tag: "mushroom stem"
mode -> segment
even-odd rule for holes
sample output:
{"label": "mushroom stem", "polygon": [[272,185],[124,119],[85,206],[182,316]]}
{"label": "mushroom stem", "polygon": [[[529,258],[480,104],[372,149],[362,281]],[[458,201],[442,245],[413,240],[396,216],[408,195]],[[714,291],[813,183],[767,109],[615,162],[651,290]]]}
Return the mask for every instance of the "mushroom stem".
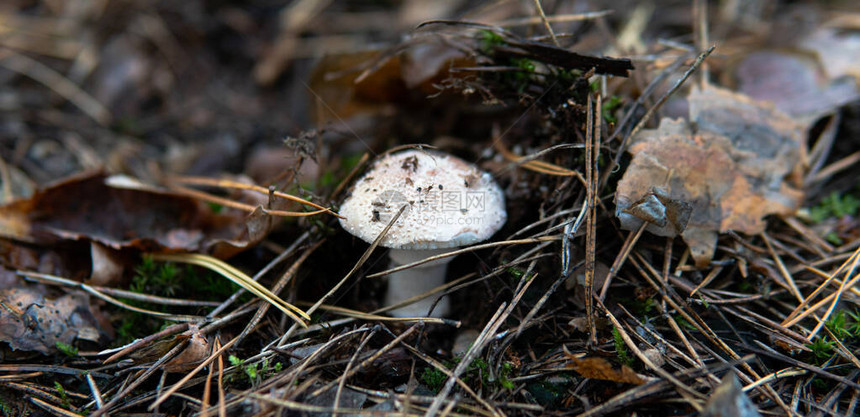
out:
{"label": "mushroom stem", "polygon": [[[452,258],[446,258],[433,261],[411,268],[393,273],[388,276],[388,288],[385,296],[384,305],[389,306],[432,290],[444,284],[446,276],[447,265]],[[392,267],[400,266],[456,250],[456,247],[447,249],[419,250],[391,249],[389,253]],[[430,309],[439,296],[431,296],[388,312],[394,317],[410,317],[427,316]],[[444,297],[436,305],[430,317],[441,317],[448,313],[450,305],[448,297]]]}

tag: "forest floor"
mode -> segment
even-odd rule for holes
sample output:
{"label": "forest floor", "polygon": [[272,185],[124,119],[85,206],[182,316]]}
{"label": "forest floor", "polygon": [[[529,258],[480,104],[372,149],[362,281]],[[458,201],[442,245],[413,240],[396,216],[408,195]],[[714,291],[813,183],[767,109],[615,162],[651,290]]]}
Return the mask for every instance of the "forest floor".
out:
{"label": "forest floor", "polygon": [[[324,0],[225,2],[9,0],[0,9],[0,416],[347,415],[432,415],[847,416],[860,414],[860,9],[855,2],[737,2]],[[447,283],[423,295],[449,300],[416,317],[396,317],[384,301],[390,267],[386,238],[410,212],[377,200],[366,217],[381,231],[366,242],[342,228],[341,206],[375,162],[409,147],[434,158],[455,154],[500,186],[507,221],[490,238],[447,255]],[[418,171],[417,159],[404,159],[402,169]]]}

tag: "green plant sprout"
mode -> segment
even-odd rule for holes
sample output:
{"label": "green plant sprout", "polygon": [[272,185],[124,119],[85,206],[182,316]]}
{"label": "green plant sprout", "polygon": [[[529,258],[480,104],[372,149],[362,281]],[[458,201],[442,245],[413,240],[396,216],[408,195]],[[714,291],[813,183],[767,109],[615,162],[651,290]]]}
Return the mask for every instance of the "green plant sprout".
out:
{"label": "green plant sprout", "polygon": [[274,373],[278,373],[283,369],[283,365],[281,362],[277,362],[272,366],[271,366],[268,358],[264,359],[259,365],[255,363],[246,363],[246,361],[234,355],[229,355],[228,360],[230,363],[243,371],[252,385],[257,385],[264,379]]}
{"label": "green plant sprout", "polygon": [[231,364],[232,365],[242,370],[252,384],[256,383],[258,377],[257,368],[256,364],[245,364],[245,360],[241,359],[234,355],[229,355],[228,359]]}
{"label": "green plant sprout", "polygon": [[66,409],[71,409],[72,407],[69,399],[62,385],[58,382],[54,380],[54,386],[57,391],[60,398],[62,407]]}
{"label": "green plant sprout", "polygon": [[524,270],[514,267],[508,267],[506,270],[507,273],[511,275],[514,279],[518,280],[521,279],[525,272]]}
{"label": "green plant sprout", "polygon": [[513,390],[515,386],[512,380],[511,382],[510,376],[513,372],[513,363],[505,361],[502,365],[499,370],[498,381],[501,386],[506,389]]}
{"label": "green plant sprout", "polygon": [[697,331],[698,329],[684,318],[684,317],[680,315],[677,315],[673,317],[676,322],[680,325],[688,330],[693,331]]}

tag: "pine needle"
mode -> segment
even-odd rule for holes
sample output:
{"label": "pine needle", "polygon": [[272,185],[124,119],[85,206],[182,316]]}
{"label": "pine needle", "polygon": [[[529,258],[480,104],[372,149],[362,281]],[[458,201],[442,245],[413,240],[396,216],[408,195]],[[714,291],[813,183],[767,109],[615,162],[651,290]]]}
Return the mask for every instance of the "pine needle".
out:
{"label": "pine needle", "polygon": [[225,262],[207,255],[197,254],[157,254],[153,253],[149,254],[154,260],[192,264],[206,268],[232,281],[246,290],[258,296],[276,307],[302,326],[307,328],[306,320],[309,321],[310,317],[302,310],[288,303],[248,276],[234,267]]}

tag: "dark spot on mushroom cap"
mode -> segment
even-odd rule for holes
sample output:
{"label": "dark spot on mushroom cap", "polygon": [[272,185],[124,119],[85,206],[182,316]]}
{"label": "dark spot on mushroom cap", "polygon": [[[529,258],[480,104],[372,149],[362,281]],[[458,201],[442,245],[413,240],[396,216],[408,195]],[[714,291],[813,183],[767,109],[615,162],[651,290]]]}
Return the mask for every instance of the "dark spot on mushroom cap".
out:
{"label": "dark spot on mushroom cap", "polygon": [[404,159],[402,164],[401,167],[403,169],[410,170],[413,172],[417,171],[418,165],[418,159],[417,157],[413,155],[408,157]]}
{"label": "dark spot on mushroom cap", "polygon": [[443,188],[442,184],[439,184],[438,187],[440,190],[443,190]]}

